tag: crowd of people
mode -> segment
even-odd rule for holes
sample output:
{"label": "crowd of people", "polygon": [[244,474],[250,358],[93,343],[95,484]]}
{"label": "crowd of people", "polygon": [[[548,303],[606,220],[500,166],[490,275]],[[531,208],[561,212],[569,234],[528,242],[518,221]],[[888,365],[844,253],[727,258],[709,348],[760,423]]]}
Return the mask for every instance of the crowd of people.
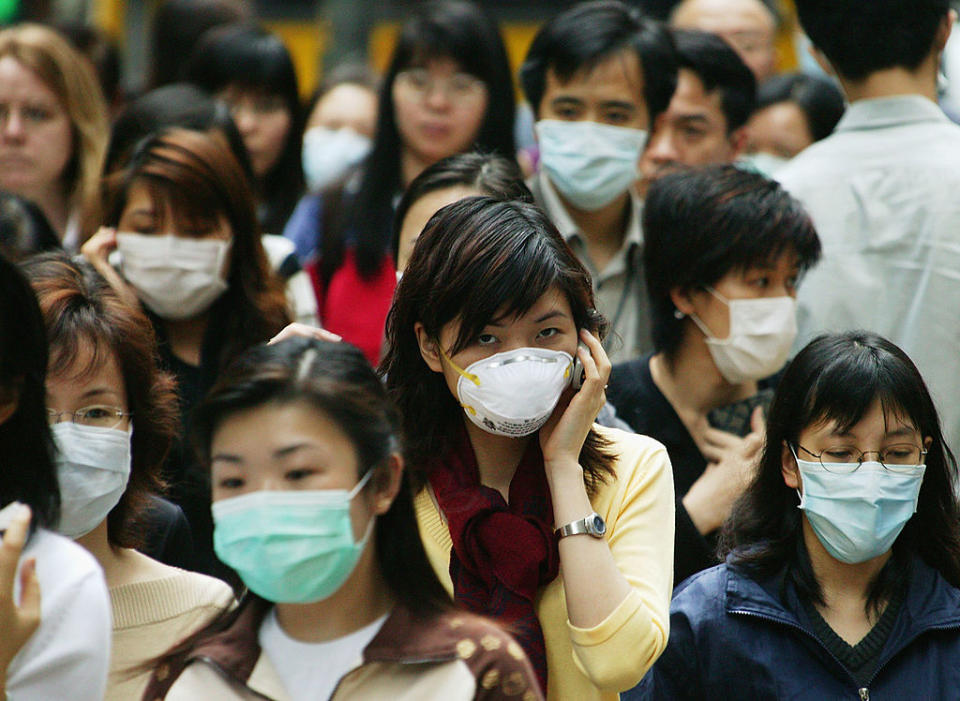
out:
{"label": "crowd of people", "polygon": [[410,8],[383,76],[361,63],[332,67],[306,102],[288,49],[239,2],[167,0],[156,11],[151,86],[135,98],[118,91],[115,69],[88,30],[25,23],[0,30],[0,699],[472,699],[583,701],[730,698],[960,698],[960,483],[953,451],[960,446],[960,278],[960,132],[943,86],[944,55],[957,17],[946,0],[794,0],[811,51],[806,72],[779,72],[776,39],[786,19],[776,0],[582,1],[543,21],[515,73],[495,19],[473,0],[432,0]]}

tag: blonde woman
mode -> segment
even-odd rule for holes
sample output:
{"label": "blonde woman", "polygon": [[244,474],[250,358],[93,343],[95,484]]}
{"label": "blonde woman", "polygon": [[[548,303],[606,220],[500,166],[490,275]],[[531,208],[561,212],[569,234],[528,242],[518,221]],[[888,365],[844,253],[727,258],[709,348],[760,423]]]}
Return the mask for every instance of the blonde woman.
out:
{"label": "blonde woman", "polygon": [[39,207],[67,249],[75,249],[92,233],[98,222],[96,207],[100,174],[108,133],[107,111],[101,91],[89,62],[73,49],[64,38],[51,29],[36,24],[24,24],[0,31],[0,187],[32,201]]}

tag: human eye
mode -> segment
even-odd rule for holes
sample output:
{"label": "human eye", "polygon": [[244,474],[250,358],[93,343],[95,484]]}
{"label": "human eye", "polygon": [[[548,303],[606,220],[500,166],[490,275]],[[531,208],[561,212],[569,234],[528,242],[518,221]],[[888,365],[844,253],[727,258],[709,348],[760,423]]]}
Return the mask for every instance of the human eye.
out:
{"label": "human eye", "polygon": [[905,464],[914,462],[919,460],[918,448],[911,444],[896,444],[888,447],[882,451],[883,461],[889,461],[896,464]]}
{"label": "human eye", "polygon": [[622,125],[628,123],[632,117],[632,114],[624,110],[612,110],[606,112],[604,115],[604,122],[613,125]]}
{"label": "human eye", "polygon": [[820,458],[826,461],[838,463],[851,463],[856,462],[860,452],[849,446],[834,446],[825,450]]}
{"label": "human eye", "polygon": [[477,343],[480,345],[490,345],[497,342],[497,339],[495,335],[488,333],[481,333],[477,338]]}
{"label": "human eye", "polygon": [[680,132],[684,139],[691,142],[703,139],[706,135],[706,130],[701,127],[692,125],[686,125],[680,128]]}
{"label": "human eye", "polygon": [[222,478],[217,481],[217,486],[222,489],[231,490],[244,488],[245,482],[241,477],[235,476],[228,476]]}
{"label": "human eye", "polygon": [[52,115],[51,111],[41,106],[32,105],[24,108],[23,113],[26,120],[37,123],[44,122],[50,119]]}
{"label": "human eye", "polygon": [[552,327],[541,330],[538,334],[538,338],[551,338],[556,336],[561,333],[560,329],[556,327]]}
{"label": "human eye", "polygon": [[419,90],[425,90],[430,82],[430,79],[427,71],[423,69],[412,69],[404,72],[404,78],[409,85]]}
{"label": "human eye", "polygon": [[454,94],[461,96],[471,94],[477,87],[480,81],[470,74],[464,73],[458,73],[453,76],[449,83],[450,88]]}
{"label": "human eye", "polygon": [[291,482],[298,482],[308,478],[317,473],[317,470],[310,468],[294,468],[286,471],[284,475],[284,479]]}

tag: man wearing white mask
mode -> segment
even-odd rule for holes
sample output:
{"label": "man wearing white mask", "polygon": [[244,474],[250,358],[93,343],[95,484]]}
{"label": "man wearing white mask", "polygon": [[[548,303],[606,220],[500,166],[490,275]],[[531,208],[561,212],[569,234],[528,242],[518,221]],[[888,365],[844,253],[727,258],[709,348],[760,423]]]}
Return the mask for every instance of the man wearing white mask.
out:
{"label": "man wearing white mask", "polygon": [[752,476],[753,460],[764,439],[763,411],[770,403],[774,381],[787,359],[796,334],[795,296],[798,277],[818,261],[820,242],[804,209],[772,181],[734,166],[726,165],[666,175],[651,186],[644,210],[645,249],[644,258],[655,349],[651,356],[613,367],[607,395],[620,416],[635,431],[664,443],[671,458],[676,498],[674,584],[715,564],[718,530]]}
{"label": "man wearing white mask", "polygon": [[591,274],[600,311],[613,324],[606,351],[615,362],[634,358],[650,349],[650,331],[640,258],[643,240],[640,222],[640,203],[633,191],[639,157],[647,139],[647,132],[657,115],[665,110],[675,87],[677,66],[673,44],[665,27],[642,17],[637,11],[618,1],[606,0],[579,4],[545,24],[535,37],[519,75],[527,101],[534,108],[541,169],[528,183],[534,196]]}

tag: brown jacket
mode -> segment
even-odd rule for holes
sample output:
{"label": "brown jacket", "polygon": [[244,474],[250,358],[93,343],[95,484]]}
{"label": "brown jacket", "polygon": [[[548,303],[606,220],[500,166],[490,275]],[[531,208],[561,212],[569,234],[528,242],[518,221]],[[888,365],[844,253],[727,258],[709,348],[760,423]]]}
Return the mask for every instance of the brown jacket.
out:
{"label": "brown jacket", "polygon": [[[349,699],[441,699],[448,701],[479,699],[486,701],[537,701],[543,699],[533,671],[518,643],[492,623],[468,613],[454,611],[423,619],[397,605],[363,653],[363,662],[340,679],[330,701]],[[224,631],[212,635],[154,670],[143,701],[201,699],[205,701],[266,699],[270,701],[289,701],[289,696],[258,643],[258,630],[271,604],[250,597],[242,605],[236,620]]]}

